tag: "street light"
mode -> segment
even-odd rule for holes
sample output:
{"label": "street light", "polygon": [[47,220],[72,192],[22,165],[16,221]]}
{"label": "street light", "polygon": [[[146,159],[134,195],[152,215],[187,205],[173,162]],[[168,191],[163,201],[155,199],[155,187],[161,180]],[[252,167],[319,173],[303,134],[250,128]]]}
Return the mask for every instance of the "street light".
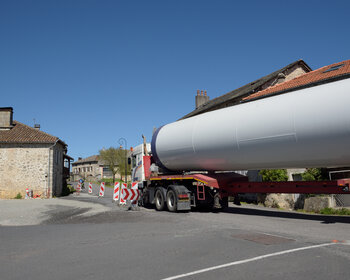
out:
{"label": "street light", "polygon": [[120,144],[120,148],[122,148],[124,142],[125,146],[125,181],[127,185],[127,142],[125,138],[119,138],[118,143]]}

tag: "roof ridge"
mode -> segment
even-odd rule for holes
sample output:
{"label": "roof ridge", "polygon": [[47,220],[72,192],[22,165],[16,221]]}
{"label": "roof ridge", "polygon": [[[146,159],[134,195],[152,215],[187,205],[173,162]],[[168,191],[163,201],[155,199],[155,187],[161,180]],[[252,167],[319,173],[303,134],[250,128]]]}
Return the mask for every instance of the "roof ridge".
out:
{"label": "roof ridge", "polygon": [[94,154],[96,155],[92,155],[84,158],[79,159],[73,163],[88,162],[92,160],[95,159],[98,161],[100,160],[99,156],[100,158],[99,154]]}
{"label": "roof ridge", "polygon": [[[317,79],[315,77],[322,74],[326,69],[330,69],[335,66],[345,64],[343,65],[349,67],[350,63],[350,59],[339,62],[333,63],[332,64],[323,66],[314,70],[303,74],[290,80],[280,83],[253,94],[244,98],[243,97],[243,102],[253,100],[274,94],[278,92],[289,90],[310,84],[317,82],[329,80],[330,78],[334,79],[334,78],[343,76],[349,72],[345,70],[346,68],[339,70],[343,67],[333,70],[336,71],[341,70],[339,72],[334,72],[333,75],[325,75],[322,77]],[[344,74],[344,70],[346,71]],[[275,91],[273,90],[278,89]],[[295,86],[289,86],[294,85]]]}
{"label": "roof ridge", "polygon": [[254,90],[276,76],[280,73],[292,67],[301,63],[305,68],[311,71],[311,69],[302,58],[295,61],[279,69],[278,69],[271,73],[261,77],[238,88],[216,97],[210,100],[206,103],[187,114],[180,119],[188,118],[200,114],[204,110],[209,110],[214,107],[222,103],[236,98],[240,96],[242,91],[247,91],[243,94],[250,92],[248,91]]}
{"label": "roof ridge", "polygon": [[55,136],[40,130],[32,127],[23,123],[20,122],[16,120],[14,120],[13,123],[22,125],[38,133],[43,134],[50,137],[56,138],[56,140],[59,139],[59,138]]}
{"label": "roof ridge", "polygon": [[[304,79],[304,78],[317,72],[322,72],[320,71],[326,68],[330,68],[334,66],[339,65],[346,62],[350,61],[350,59],[342,61],[334,63],[329,65],[326,65],[311,71],[303,74],[292,79],[288,81],[283,82],[283,83],[287,83],[291,81],[294,81],[298,79]],[[277,84],[275,85],[279,85],[281,84]]]}

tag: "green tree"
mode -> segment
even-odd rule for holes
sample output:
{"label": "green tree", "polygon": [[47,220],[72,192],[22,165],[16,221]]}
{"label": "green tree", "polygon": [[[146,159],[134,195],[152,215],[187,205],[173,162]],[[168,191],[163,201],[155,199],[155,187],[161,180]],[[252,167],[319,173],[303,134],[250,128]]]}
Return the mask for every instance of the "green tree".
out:
{"label": "green tree", "polygon": [[[127,150],[119,149],[120,153],[119,167],[119,171],[122,177],[123,176],[124,176],[124,180],[126,176],[131,174],[131,167],[128,163],[127,156]],[[125,175],[125,170],[128,173],[126,174]],[[126,167],[125,169],[125,165],[126,163]]]}
{"label": "green tree", "polygon": [[111,147],[108,149],[103,149],[99,151],[100,158],[101,158],[108,167],[112,173],[113,181],[113,186],[115,182],[115,176],[119,170],[120,174],[121,172],[122,165],[123,159],[123,154],[124,154],[122,150]]}
{"label": "green tree", "polygon": [[302,177],[303,181],[319,181],[328,180],[327,171],[325,168],[307,168],[305,172],[303,174],[302,172]]}
{"label": "green tree", "polygon": [[287,171],[286,169],[264,169],[259,172],[264,182],[271,182],[286,181],[288,180],[288,176]]}

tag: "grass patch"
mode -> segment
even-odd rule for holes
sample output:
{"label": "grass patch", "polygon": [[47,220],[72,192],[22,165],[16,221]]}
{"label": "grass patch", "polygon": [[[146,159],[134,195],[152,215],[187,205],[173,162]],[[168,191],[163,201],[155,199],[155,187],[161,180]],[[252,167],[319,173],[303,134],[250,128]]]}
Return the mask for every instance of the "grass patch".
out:
{"label": "grass patch", "polygon": [[329,208],[325,208],[320,210],[320,214],[329,215],[350,215],[350,209],[344,208],[339,209]]}
{"label": "grass patch", "polygon": [[350,209],[344,208],[339,209],[329,208],[326,208],[322,209],[318,212],[312,211],[308,211],[301,209],[297,209],[296,211],[301,213],[312,214],[332,215],[336,215],[349,216],[350,214]]}
{"label": "grass patch", "polygon": [[[105,182],[105,186],[111,188],[113,188],[114,187],[113,180],[112,178],[105,178],[101,180],[97,183],[100,184],[101,182]],[[119,179],[116,179],[115,182],[118,182],[123,183],[125,182]]]}

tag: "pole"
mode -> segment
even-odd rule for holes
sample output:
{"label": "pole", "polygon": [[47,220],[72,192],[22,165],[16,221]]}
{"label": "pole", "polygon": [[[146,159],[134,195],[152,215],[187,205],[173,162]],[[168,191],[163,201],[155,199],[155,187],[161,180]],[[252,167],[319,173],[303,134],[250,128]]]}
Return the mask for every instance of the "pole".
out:
{"label": "pole", "polygon": [[121,139],[120,137],[118,141],[119,145],[121,145],[122,147],[123,143],[124,141],[125,147],[125,181],[127,185],[127,142],[125,138],[121,137]]}

